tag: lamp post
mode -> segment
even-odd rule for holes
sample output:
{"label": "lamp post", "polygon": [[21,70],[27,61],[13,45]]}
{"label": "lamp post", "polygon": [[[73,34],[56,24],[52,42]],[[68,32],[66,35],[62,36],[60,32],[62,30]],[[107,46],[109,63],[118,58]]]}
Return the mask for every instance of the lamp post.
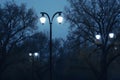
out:
{"label": "lamp post", "polygon": [[37,58],[39,55],[40,54],[36,52],[34,53],[29,53],[29,57],[31,58],[32,62],[31,66],[32,68],[32,80],[34,80],[34,63],[35,59],[33,58]]}
{"label": "lamp post", "polygon": [[61,12],[57,11],[59,12],[54,13],[52,17],[50,19],[50,15],[49,17],[48,13],[44,12],[41,12],[42,18],[41,16],[40,21],[43,25],[46,21],[45,14],[47,17],[49,22],[50,28],[50,42],[49,46],[50,52],[49,58],[50,62],[50,80],[52,80],[52,23],[55,16],[58,15],[57,20],[59,24],[61,24],[63,20],[63,17],[61,15],[62,12]]}
{"label": "lamp post", "polygon": [[[115,44],[116,42],[115,41],[116,37],[115,39],[115,34],[112,32],[106,32],[106,35],[105,32],[101,32],[101,34],[99,33],[98,35],[98,32],[95,36],[96,40],[95,38],[96,42],[96,43],[99,48],[100,50],[101,48],[101,55],[99,55],[100,57],[100,63],[99,61],[100,65],[100,72],[99,76],[100,74],[100,79],[105,80],[107,80],[108,75],[107,77],[108,67],[109,65],[112,61],[113,60],[117,57],[114,57],[114,56],[108,59],[108,54],[113,52],[110,51],[115,50],[113,51],[117,50],[117,48]],[[111,48],[112,46],[112,50]]]}

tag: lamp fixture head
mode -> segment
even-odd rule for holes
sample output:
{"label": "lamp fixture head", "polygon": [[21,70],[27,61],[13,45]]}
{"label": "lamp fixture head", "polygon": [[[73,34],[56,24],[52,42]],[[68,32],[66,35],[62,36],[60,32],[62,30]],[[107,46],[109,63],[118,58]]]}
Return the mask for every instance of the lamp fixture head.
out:
{"label": "lamp fixture head", "polygon": [[109,33],[109,38],[114,38],[114,33]]}
{"label": "lamp fixture head", "polygon": [[63,21],[63,17],[61,15],[62,12],[59,12],[58,15],[57,20],[60,25]]}
{"label": "lamp fixture head", "polygon": [[44,25],[46,21],[46,16],[45,18],[44,13],[42,13],[42,15],[40,19],[41,24],[43,24]]}
{"label": "lamp fixture head", "polygon": [[94,37],[97,37],[95,38],[99,40],[101,38],[100,34],[98,34]]}

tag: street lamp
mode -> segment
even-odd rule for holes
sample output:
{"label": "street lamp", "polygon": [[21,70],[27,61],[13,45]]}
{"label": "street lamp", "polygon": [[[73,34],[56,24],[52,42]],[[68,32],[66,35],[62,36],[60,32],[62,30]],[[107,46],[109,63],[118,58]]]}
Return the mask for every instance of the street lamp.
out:
{"label": "street lamp", "polygon": [[32,58],[37,57],[39,56],[39,53],[36,52],[34,53],[29,53],[29,57],[34,57]]}
{"label": "street lamp", "polygon": [[50,42],[49,46],[50,50],[50,57],[49,55],[50,63],[50,80],[52,80],[52,23],[55,16],[58,15],[57,20],[60,25],[63,21],[63,17],[61,15],[62,12],[58,12],[54,13],[52,17],[50,19],[50,15],[49,17],[48,13],[44,12],[41,12],[42,17],[40,18],[40,22],[43,24],[45,24],[46,20],[45,14],[47,17],[49,22],[50,28]]}
{"label": "street lamp", "polygon": [[32,61],[31,68],[32,66],[32,80],[34,80],[34,63],[35,59],[33,59],[39,56],[39,53],[35,52],[36,53],[29,53],[29,56]]}

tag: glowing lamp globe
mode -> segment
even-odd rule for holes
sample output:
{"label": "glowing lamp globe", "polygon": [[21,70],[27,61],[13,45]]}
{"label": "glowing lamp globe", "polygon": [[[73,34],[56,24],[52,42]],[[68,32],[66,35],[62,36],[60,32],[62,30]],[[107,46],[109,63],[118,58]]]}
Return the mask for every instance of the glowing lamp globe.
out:
{"label": "glowing lamp globe", "polygon": [[63,21],[63,17],[62,16],[58,16],[57,19],[57,20],[60,25]]}
{"label": "glowing lamp globe", "polygon": [[114,33],[109,33],[109,37],[111,38],[114,38]]}
{"label": "glowing lamp globe", "polygon": [[102,37],[98,34],[94,37],[96,37],[96,39],[100,39]]}
{"label": "glowing lamp globe", "polygon": [[39,55],[36,51],[34,54],[35,58],[36,57]]}
{"label": "glowing lamp globe", "polygon": [[32,56],[32,53],[29,53],[29,56]]}
{"label": "glowing lamp globe", "polygon": [[43,15],[40,19],[41,24],[45,24],[46,20],[46,19]]}

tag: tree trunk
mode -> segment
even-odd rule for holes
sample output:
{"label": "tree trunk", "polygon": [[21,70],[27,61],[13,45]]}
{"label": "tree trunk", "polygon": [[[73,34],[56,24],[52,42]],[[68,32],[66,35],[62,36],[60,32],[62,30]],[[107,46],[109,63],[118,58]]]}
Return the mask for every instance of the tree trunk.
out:
{"label": "tree trunk", "polygon": [[0,60],[0,80],[1,80],[2,74],[6,68],[8,66],[5,66],[6,54],[7,53],[3,50],[1,50],[1,54],[0,57],[1,55]]}
{"label": "tree trunk", "polygon": [[105,47],[102,51],[101,59],[100,64],[101,64],[100,69],[101,69],[100,73],[99,80],[107,80],[107,50],[106,52]]}

